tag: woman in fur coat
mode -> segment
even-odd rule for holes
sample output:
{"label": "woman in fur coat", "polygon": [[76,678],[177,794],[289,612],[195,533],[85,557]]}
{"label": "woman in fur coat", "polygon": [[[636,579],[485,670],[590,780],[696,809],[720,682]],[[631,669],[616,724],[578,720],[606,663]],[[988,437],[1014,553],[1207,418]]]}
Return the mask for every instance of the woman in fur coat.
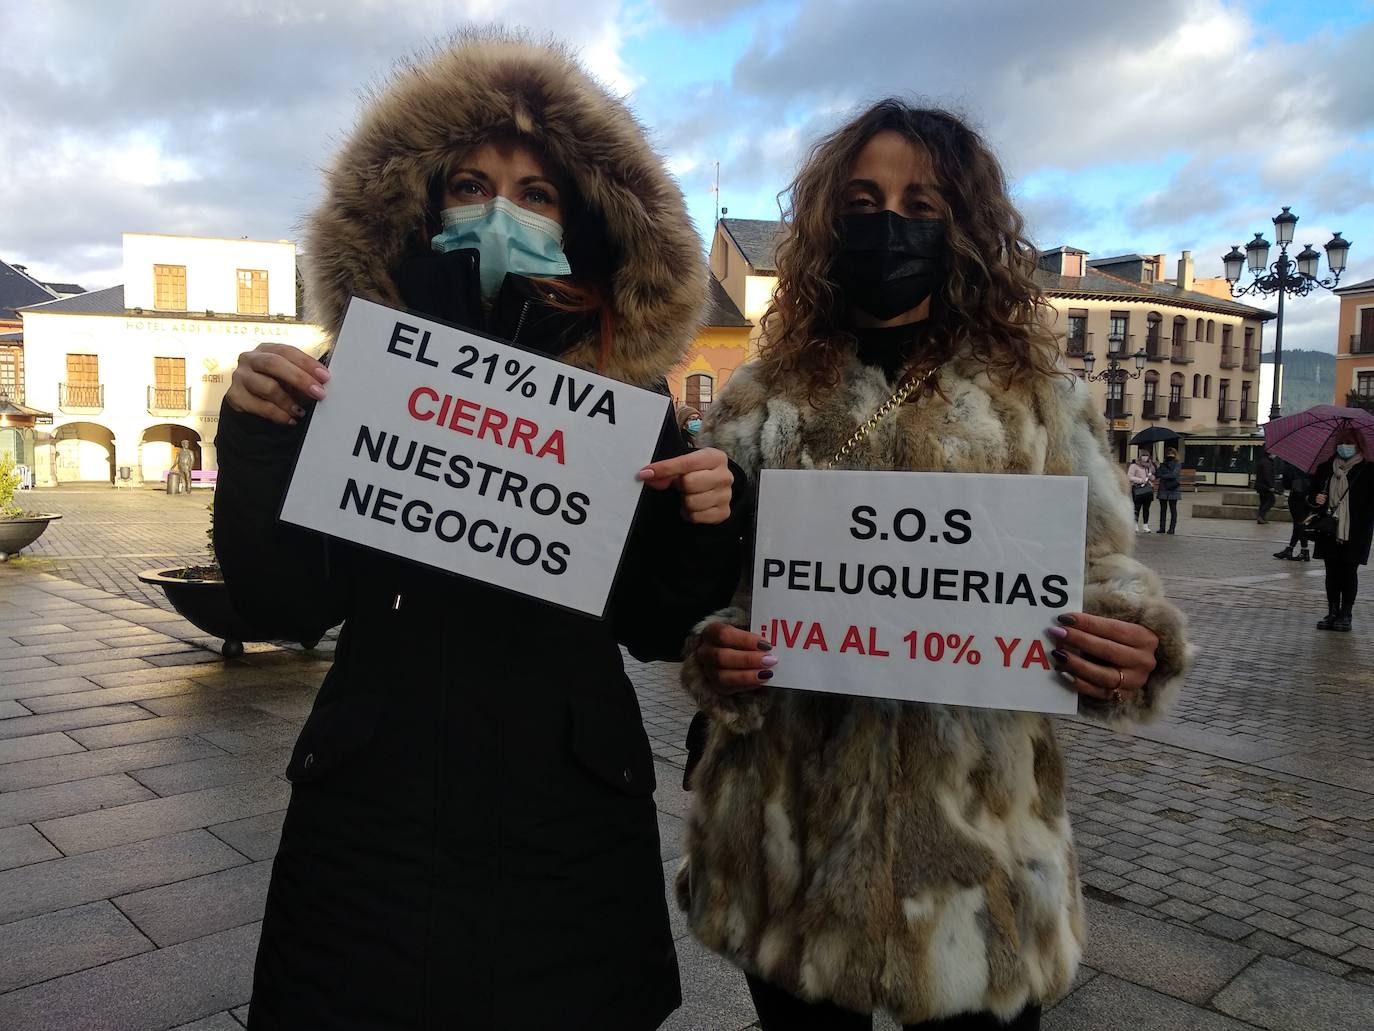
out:
{"label": "woman in fur coat", "polygon": [[[1066,770],[1051,720],[1040,714],[775,690],[765,687],[779,663],[750,627],[747,579],[731,607],[704,621],[687,652],[683,683],[710,719],[711,733],[697,771],[678,895],[698,939],[744,969],[765,1031],[868,1029],[874,1010],[887,1010],[909,1028],[1036,1029],[1041,1008],[1070,987],[1086,931],[1066,806]],[[1084,385],[1067,372],[1037,318],[1042,302],[1032,279],[1035,261],[996,160],[978,136],[950,114],[887,100],[818,142],[795,181],[760,361],[738,369],[708,415],[705,437],[752,473],[763,468],[823,468],[899,387],[927,380],[854,445],[837,468],[1087,476],[1089,486],[1085,609],[1046,629],[1067,690],[1078,691],[1083,713],[1113,723],[1155,719],[1178,689],[1189,658],[1182,615],[1163,598],[1157,578],[1132,557],[1132,510],[1121,475],[1105,451],[1103,422]]]}
{"label": "woman in fur coat", "polygon": [[[685,450],[667,402],[658,460],[638,477],[661,490],[645,492],[606,620],[600,621],[362,549],[330,543],[275,521],[305,421],[327,390],[327,368],[296,349],[266,344],[242,357],[220,418],[216,545],[233,603],[266,636],[308,641],[342,620],[336,655],[286,771],[294,786],[269,889],[249,1015],[252,1029],[565,1029],[650,1031],[681,1002],[665,897],[654,800],[656,768],[618,645],[643,659],[677,658],[691,626],[728,600],[739,575],[739,534],[730,515],[734,476],[717,449]],[[678,192],[629,111],[557,49],[486,35],[460,38],[404,68],[370,103],[328,174],[324,200],[308,224],[308,300],[314,319],[336,335],[350,295],[367,297],[480,330],[633,384],[658,387],[690,346],[706,296],[702,250]]]}

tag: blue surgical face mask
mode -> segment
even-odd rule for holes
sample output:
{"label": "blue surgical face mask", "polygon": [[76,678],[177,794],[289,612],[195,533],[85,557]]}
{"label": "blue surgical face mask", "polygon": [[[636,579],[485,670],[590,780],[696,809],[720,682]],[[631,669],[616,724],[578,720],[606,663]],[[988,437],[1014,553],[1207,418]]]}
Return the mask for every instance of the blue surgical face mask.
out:
{"label": "blue surgical face mask", "polygon": [[698,419],[689,419],[686,424],[686,427],[689,433],[695,435],[699,433],[702,425],[702,420]]}
{"label": "blue surgical face mask", "polygon": [[1336,446],[1336,453],[1341,459],[1348,460],[1354,457],[1356,453],[1356,448],[1354,444],[1344,443]]}
{"label": "blue surgical face mask", "polygon": [[551,219],[527,210],[501,196],[483,204],[461,205],[444,209],[441,214],[443,230],[431,240],[433,249],[440,252],[469,248],[478,249],[480,287],[483,297],[489,301],[495,297],[507,273],[537,277],[554,277],[570,275],[571,267],[562,249],[563,230],[561,225]]}

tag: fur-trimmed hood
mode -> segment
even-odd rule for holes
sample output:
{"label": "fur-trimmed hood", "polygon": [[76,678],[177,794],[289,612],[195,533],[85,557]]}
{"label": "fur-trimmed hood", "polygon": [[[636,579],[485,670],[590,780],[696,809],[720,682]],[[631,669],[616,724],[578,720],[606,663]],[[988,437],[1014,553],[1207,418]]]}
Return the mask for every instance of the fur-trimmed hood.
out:
{"label": "fur-trimmed hood", "polygon": [[[357,295],[395,306],[402,302],[392,274],[425,225],[429,183],[455,157],[500,133],[530,137],[571,180],[593,215],[598,217],[619,260],[610,279],[616,330],[607,374],[632,383],[648,384],[662,377],[686,355],[703,312],[707,280],[702,244],[688,216],[682,195],[629,109],[589,76],[564,47],[493,32],[460,34],[403,64],[386,83],[373,91],[352,132],[327,172],[325,198],[308,220],[305,242],[311,260],[306,286],[307,314],[332,336],[338,331],[350,295]],[[589,338],[563,357],[572,364],[594,365],[596,347]]]}

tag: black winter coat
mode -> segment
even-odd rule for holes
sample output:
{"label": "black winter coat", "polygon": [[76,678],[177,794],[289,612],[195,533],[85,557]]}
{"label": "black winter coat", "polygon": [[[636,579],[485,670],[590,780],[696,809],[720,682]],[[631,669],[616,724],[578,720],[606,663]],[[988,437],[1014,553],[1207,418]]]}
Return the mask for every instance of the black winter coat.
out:
{"label": "black winter coat", "polygon": [[[1320,559],[1333,558],[1341,562],[1352,564],[1367,564],[1374,539],[1374,463],[1365,459],[1348,472],[1351,508],[1350,539],[1341,544],[1333,536],[1321,535],[1316,538],[1314,553]],[[1333,461],[1329,460],[1317,468],[1312,477],[1311,493],[1314,510],[1318,510],[1315,504],[1315,495],[1327,494],[1328,505],[1320,507],[1321,512],[1328,511],[1333,500],[1330,496],[1330,482]]]}
{"label": "black winter coat", "polygon": [[[729,599],[739,575],[738,526],[696,527],[681,520],[677,491],[646,491],[604,622],[279,524],[275,518],[301,434],[225,408],[220,421],[215,541],[233,603],[265,635],[307,641],[342,621],[336,657],[290,760],[291,799],[268,895],[250,1013],[253,1031],[468,1029],[479,1031],[650,1031],[681,1001],[666,905],[654,802],[654,763],[619,646],[644,659],[677,659],[690,626]],[[307,224],[306,302],[314,320],[335,335],[350,295],[409,307],[545,351],[582,368],[600,365],[597,328],[546,305],[532,283],[510,276],[489,316],[475,299],[473,253],[429,254],[424,226],[436,169],[491,134],[532,134],[550,164],[566,173],[577,230],[568,240],[572,268],[603,272],[615,318],[614,343],[602,371],[625,382],[651,386],[684,360],[705,302],[708,271],[681,195],[629,112],[560,51],[517,40],[461,35],[398,69],[390,85],[374,94],[326,177],[324,199]],[[666,458],[684,446],[669,415],[656,454]]]}

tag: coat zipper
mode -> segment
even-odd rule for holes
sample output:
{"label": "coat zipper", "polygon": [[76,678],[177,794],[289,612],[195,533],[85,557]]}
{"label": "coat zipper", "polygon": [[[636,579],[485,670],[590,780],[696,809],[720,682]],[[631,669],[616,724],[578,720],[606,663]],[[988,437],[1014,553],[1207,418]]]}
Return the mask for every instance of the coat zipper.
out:
{"label": "coat zipper", "polygon": [[513,335],[511,339],[511,343],[516,343],[524,326],[531,302],[527,299],[523,304]]}

